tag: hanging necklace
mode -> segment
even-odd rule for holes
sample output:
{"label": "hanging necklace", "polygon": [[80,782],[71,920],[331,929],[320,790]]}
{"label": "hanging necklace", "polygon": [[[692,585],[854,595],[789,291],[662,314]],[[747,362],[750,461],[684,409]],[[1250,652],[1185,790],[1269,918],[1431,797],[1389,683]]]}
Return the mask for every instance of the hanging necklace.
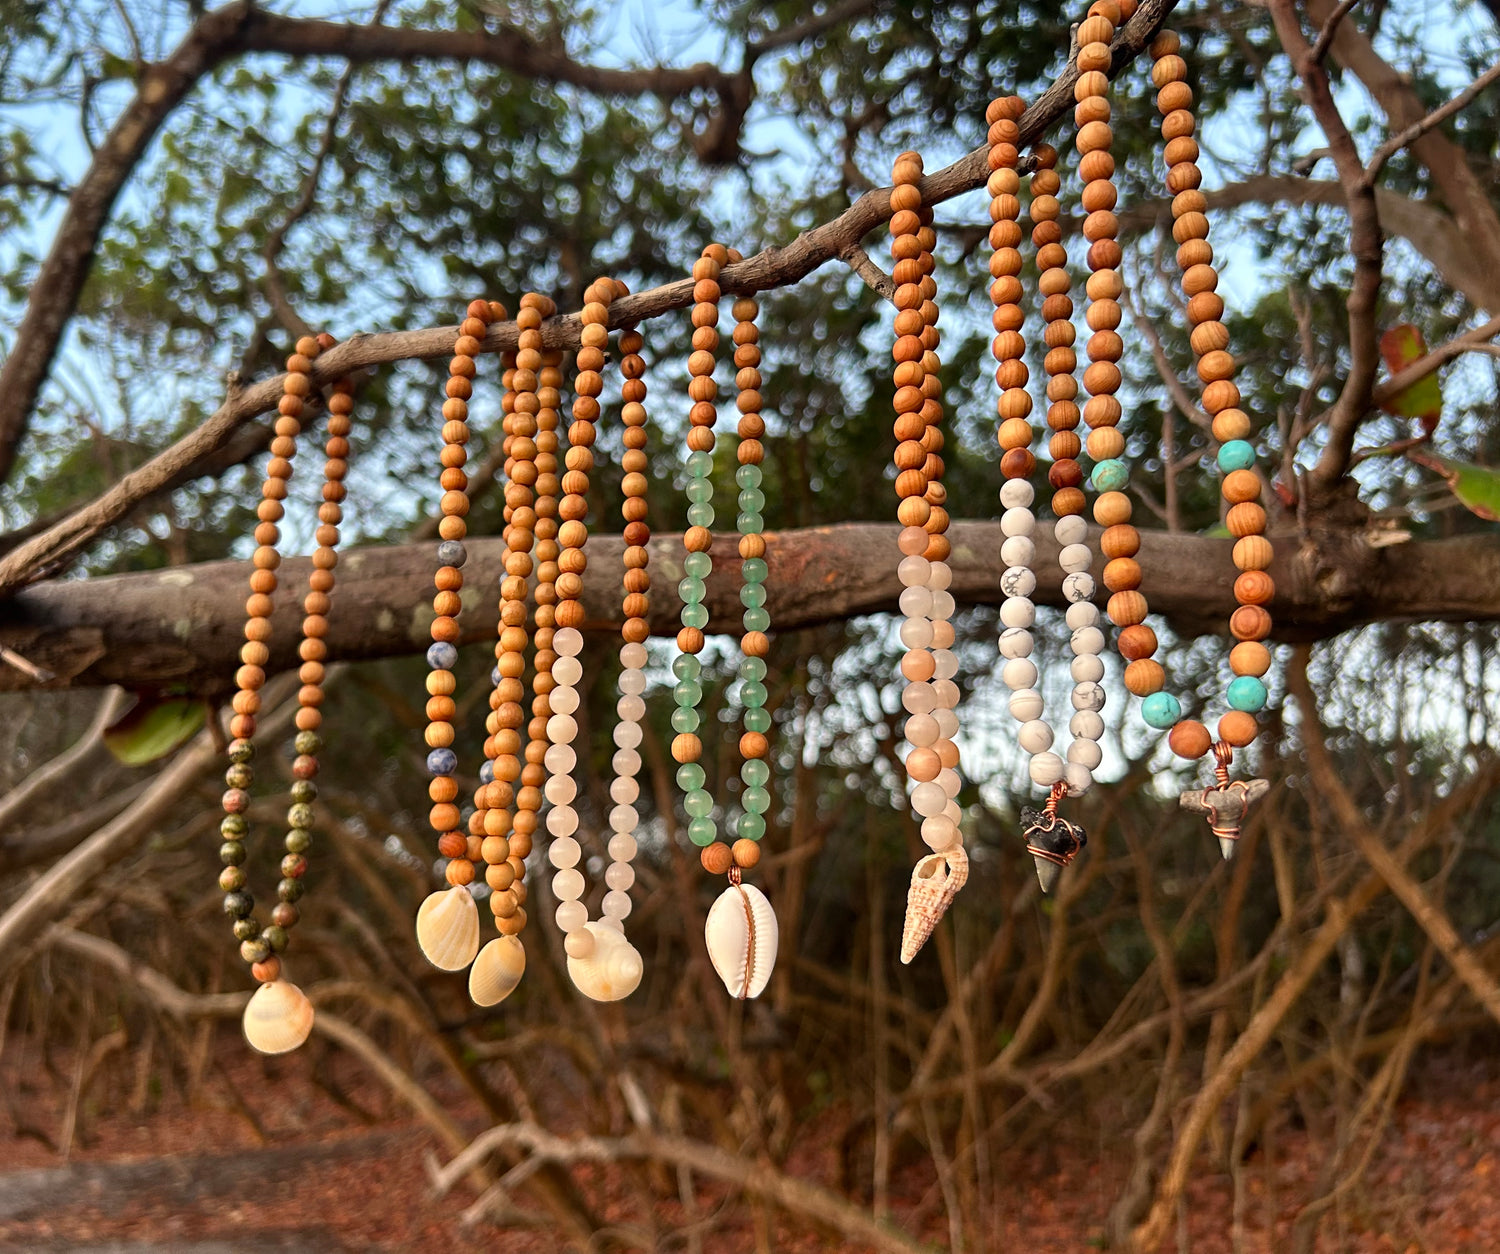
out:
{"label": "hanging necklace", "polygon": [[[1211,415],[1229,531],[1236,537],[1232,560],[1241,572],[1234,585],[1238,605],[1229,622],[1236,642],[1229,659],[1235,677],[1227,691],[1228,710],[1219,719],[1216,741],[1202,722],[1183,718],[1179,700],[1165,689],[1165,669],[1154,659],[1157,637],[1145,621],[1149,605],[1140,590],[1139,535],[1130,523],[1131,505],[1123,490],[1130,478],[1121,440],[1114,455],[1095,464],[1095,520],[1106,528],[1101,538],[1111,619],[1118,627],[1117,648],[1126,662],[1125,685],[1141,702],[1141,714],[1150,727],[1168,731],[1173,752],[1189,760],[1215,753],[1215,784],[1182,794],[1182,806],[1206,814],[1224,858],[1232,856],[1248,806],[1270,788],[1267,780],[1229,780],[1234,749],[1247,747],[1259,733],[1255,714],[1267,704],[1264,676],[1272,659],[1263,641],[1272,629],[1266,605],[1275,589],[1267,572],[1273,549],[1263,534],[1265,526],[1249,418],[1241,409],[1217,285],[1201,183],[1190,89],[1177,35],[1165,30],[1150,45],[1157,96],[1178,254],[1204,408]],[[1080,127],[1077,142],[1085,178],[1108,186],[1099,195],[1114,204],[1107,95],[1108,44],[1121,17],[1121,6],[1100,0],[1080,27],[1078,100],[1095,111]],[[1114,215],[1103,207],[1090,213],[1084,232],[1092,240],[1090,294],[1098,306],[1118,320],[1119,256]],[[1121,410],[1109,389],[1092,397],[1084,415],[1092,428],[1113,428]]]}
{"label": "hanging necklace", "polygon": [[763,891],[741,882],[743,872],[758,865],[768,803],[770,722],[765,685],[769,614],[764,607],[766,575],[760,464],[763,458],[758,337],[754,321],[759,306],[747,297],[734,302],[738,406],[740,413],[737,484],[740,488],[738,524],[744,612],[739,673],[745,730],[740,740],[743,812],[735,823],[739,836],[731,845],[719,839],[703,766],[698,707],[702,694],[700,653],[708,620],[705,581],[712,568],[712,473],[717,389],[713,378],[718,342],[719,273],[724,265],[740,260],[739,254],[711,243],[693,266],[692,351],[689,360],[688,507],[681,619],[676,660],[672,748],[692,842],[701,848],[701,863],[711,875],[728,874],[729,886],[707,913],[705,938],[710,960],[731,995],[741,999],[759,996],[770,980],[779,934],[775,914]]}
{"label": "hanging necklace", "polygon": [[223,808],[220,885],[242,956],[260,986],[244,1009],[243,1030],[250,1045],[261,1053],[280,1054],[299,1047],[309,1035],[315,1014],[310,1000],[283,975],[281,954],[298,919],[311,838],[321,736],[326,620],[333,588],[351,424],[352,380],[339,380],[330,396],[324,486],[303,622],[293,777],[277,902],[264,929],[256,919],[244,865],[256,719],[270,651],[272,597],[281,560],[276,546],[305,400],[313,388],[309,375],[313,359],[336,342],[327,334],[299,339],[289,359],[258,516],[241,667],[237,671]]}
{"label": "hanging necklace", "polygon": [[587,495],[607,342],[610,303],[629,289],[607,277],[591,285],[585,293],[573,412],[559,514],[556,631],[552,639],[550,707],[546,754],[549,845],[548,857],[555,870],[552,885],[558,904],[555,919],[563,934],[569,974],[578,990],[597,1001],[616,1001],[636,990],[644,970],[640,954],[624,936],[636,843],[640,726],[645,710],[643,698],[648,577],[643,514],[645,484],[643,363],[637,351],[643,340],[633,329],[622,334],[621,346],[628,431],[624,461],[627,482],[625,513],[630,545],[626,557],[622,666],[612,796],[610,856],[601,920],[591,923],[581,898],[587,885],[581,871],[575,782],[578,686],[582,676],[582,573],[586,569]]}
{"label": "hanging necklace", "polygon": [[900,637],[907,650],[900,669],[906,682],[901,702],[908,715],[903,731],[908,747],[904,766],[912,784],[911,804],[921,818],[921,838],[934,851],[920,859],[912,872],[901,946],[901,961],[910,963],[967,879],[968,861],[959,827],[957,720],[952,597],[943,472],[938,338],[931,213],[921,200],[922,161],[916,153],[900,154],[893,168],[891,236],[896,307],[894,357],[897,516],[900,523],[898,577],[902,584]]}

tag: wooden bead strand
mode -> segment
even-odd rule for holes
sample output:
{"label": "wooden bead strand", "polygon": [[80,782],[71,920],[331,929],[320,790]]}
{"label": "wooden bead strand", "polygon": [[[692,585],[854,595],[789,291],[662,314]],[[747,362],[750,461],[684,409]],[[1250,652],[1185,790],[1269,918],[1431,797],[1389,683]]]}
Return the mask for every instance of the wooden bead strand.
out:
{"label": "wooden bead strand", "polygon": [[[611,812],[612,837],[601,920],[591,923],[581,898],[587,886],[579,866],[582,850],[574,834],[578,828],[575,782],[578,685],[582,677],[582,575],[587,566],[587,496],[606,353],[610,303],[628,290],[608,277],[590,285],[585,294],[573,411],[560,511],[556,621],[551,668],[550,717],[546,754],[549,845],[548,858],[555,870],[552,887],[558,901],[555,919],[563,933],[570,977],[581,992],[597,1001],[616,1001],[636,990],[644,970],[640,954],[624,937],[624,919],[629,915],[636,814],[639,724],[644,714],[644,644],[635,645],[642,657],[625,656],[619,714],[633,759],[610,787],[616,808]],[[644,454],[633,458],[627,445],[627,459],[638,475],[644,468]],[[627,592],[625,609],[646,609],[630,600],[641,593]],[[641,581],[627,579],[627,585],[641,586]],[[624,683],[627,674],[640,682]]]}
{"label": "wooden bead strand", "polygon": [[905,767],[911,787],[911,805],[921,819],[921,837],[933,852],[918,860],[912,874],[902,935],[901,960],[908,964],[920,950],[968,877],[968,860],[959,826],[957,724],[956,660],[951,652],[953,601],[946,535],[946,495],[940,480],[944,465],[937,451],[942,445],[935,267],[932,251],[936,236],[922,202],[920,155],[905,151],[894,161],[891,223],[895,316],[894,358],[897,516],[900,523],[898,577],[902,583],[900,639],[907,650],[901,665],[907,748]]}
{"label": "wooden bead strand", "polygon": [[270,654],[272,597],[277,585],[279,529],[306,398],[312,392],[311,361],[336,342],[327,334],[299,339],[289,359],[258,516],[241,667],[237,670],[223,808],[220,887],[245,961],[260,985],[245,1009],[242,1027],[248,1042],[259,1052],[276,1055],[296,1048],[308,1038],[315,1014],[309,999],[283,975],[281,955],[299,918],[312,831],[322,713],[326,627],[334,581],[351,423],[353,381],[339,380],[330,398],[324,481],[302,629],[293,777],[277,902],[265,927],[258,924],[244,866],[256,718]]}
{"label": "wooden bead strand", "polygon": [[746,809],[736,824],[741,835],[731,846],[717,839],[712,797],[705,787],[698,707],[702,694],[700,653],[708,620],[705,581],[712,569],[712,473],[717,390],[713,377],[719,340],[720,271],[740,258],[737,253],[711,243],[693,267],[692,352],[689,358],[688,511],[683,580],[679,584],[682,607],[675,675],[672,749],[688,815],[688,836],[702,851],[703,866],[713,874],[728,873],[730,884],[710,908],[705,925],[705,941],[711,961],[730,994],[741,999],[758,997],[769,982],[777,951],[778,932],[775,914],[763,891],[742,881],[743,871],[758,865],[764,811],[769,805],[769,714],[764,708],[764,657],[769,647],[763,589],[766,574],[759,464],[761,434],[759,352],[754,320],[758,307],[752,299],[734,303],[741,436],[739,529],[742,576],[750,592],[745,604],[741,673],[746,729],[740,740]]}

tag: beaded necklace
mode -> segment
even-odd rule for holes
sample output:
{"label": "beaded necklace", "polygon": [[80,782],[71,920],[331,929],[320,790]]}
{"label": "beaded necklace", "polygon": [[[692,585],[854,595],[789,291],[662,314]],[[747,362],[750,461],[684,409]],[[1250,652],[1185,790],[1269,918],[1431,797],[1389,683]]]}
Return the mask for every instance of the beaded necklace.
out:
{"label": "beaded necklace", "polygon": [[770,618],[765,603],[766,564],[760,465],[763,458],[758,335],[754,322],[759,306],[747,297],[734,302],[739,423],[736,482],[740,486],[738,524],[744,612],[739,673],[745,726],[740,742],[743,811],[736,823],[738,838],[731,845],[717,839],[712,796],[706,789],[697,706],[702,696],[700,653],[708,620],[705,581],[712,568],[712,473],[717,389],[714,379],[722,266],[741,259],[737,253],[711,243],[693,266],[692,352],[689,358],[688,511],[683,580],[678,587],[683,602],[675,674],[672,757],[678,762],[677,782],[683,788],[689,838],[701,849],[701,863],[711,875],[728,874],[729,886],[708,912],[704,936],[711,961],[730,994],[740,999],[757,997],[767,986],[776,956],[778,932],[774,911],[761,889],[741,883],[742,873],[758,864],[768,802],[770,721],[764,680]]}
{"label": "beaded necklace", "polygon": [[276,546],[305,400],[313,388],[309,375],[313,359],[336,342],[327,334],[299,339],[287,367],[254,534],[256,541],[240,667],[237,671],[223,808],[220,885],[242,956],[260,985],[244,1010],[243,1031],[252,1047],[265,1054],[279,1054],[299,1047],[309,1035],[315,1014],[310,1000],[283,975],[281,955],[298,918],[312,833],[323,694],[326,627],[336,563],[352,413],[352,380],[339,380],[330,396],[324,486],[303,619],[293,778],[277,902],[264,929],[255,918],[244,865],[256,719],[269,658],[270,620],[280,558]]}
{"label": "beaded necklace", "polygon": [[586,290],[573,412],[560,507],[558,596],[550,704],[546,754],[549,845],[548,857],[555,870],[552,886],[559,903],[555,920],[564,934],[569,974],[578,990],[597,1001],[616,1001],[636,990],[644,970],[640,954],[624,937],[636,842],[640,725],[646,709],[643,700],[647,601],[646,532],[638,514],[643,513],[645,485],[643,362],[637,351],[643,340],[633,329],[621,335],[626,406],[631,408],[625,457],[627,539],[634,542],[626,556],[621,688],[612,798],[610,856],[601,920],[591,923],[581,898],[587,885],[580,869],[575,779],[577,721],[572,717],[579,705],[583,610],[578,598],[586,565],[588,479],[608,340],[609,304],[629,289],[605,277]]}
{"label": "beaded necklace", "polygon": [[[1165,689],[1165,671],[1154,658],[1157,638],[1145,621],[1149,605],[1140,590],[1139,535],[1130,524],[1131,504],[1122,491],[1130,478],[1121,440],[1094,468],[1095,520],[1101,524],[1109,616],[1119,628],[1117,647],[1126,664],[1125,685],[1141,699],[1141,714],[1150,727],[1167,730],[1172,751],[1189,760],[1215,753],[1215,785],[1182,794],[1182,806],[1206,814],[1225,858],[1232,856],[1247,807],[1270,787],[1265,779],[1229,781],[1234,748],[1248,747],[1259,731],[1255,715],[1267,702],[1264,676],[1272,660],[1263,642],[1272,626],[1265,604],[1275,592],[1268,570],[1273,550],[1263,535],[1265,525],[1249,417],[1242,411],[1219,298],[1199,169],[1191,93],[1177,35],[1163,30],[1150,46],[1158,102],[1178,255],[1205,411],[1211,414],[1229,530],[1236,538],[1233,559],[1240,572],[1230,629],[1237,641],[1229,659],[1235,677],[1227,691],[1229,710],[1219,719],[1216,741],[1202,722],[1182,719],[1180,701]],[[1097,0],[1079,29],[1078,80],[1080,169],[1085,179],[1086,236],[1089,240],[1091,318],[1098,307],[1118,320],[1120,246],[1114,240],[1119,225],[1109,208],[1114,202],[1108,94],[1109,43],[1120,20],[1136,7]],[[1096,434],[1117,424],[1121,407],[1113,395],[1120,375],[1112,363],[1096,357],[1083,381],[1093,395],[1083,415]],[[1091,208],[1091,188],[1102,185]]]}

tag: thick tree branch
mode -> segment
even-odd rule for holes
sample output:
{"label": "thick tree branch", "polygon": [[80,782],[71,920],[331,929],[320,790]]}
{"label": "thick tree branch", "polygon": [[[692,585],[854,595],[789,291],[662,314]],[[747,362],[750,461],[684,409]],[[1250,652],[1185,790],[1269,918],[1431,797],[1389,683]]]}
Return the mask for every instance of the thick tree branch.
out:
{"label": "thick tree branch", "polygon": [[[223,561],[99,579],[54,581],[27,589],[0,606],[0,639],[26,649],[59,675],[56,686],[119,683],[139,689],[181,684],[203,691],[222,689],[232,679],[242,635],[248,564]],[[1298,545],[1289,537],[1276,548],[1274,615],[1280,640],[1319,639],[1377,620],[1500,621],[1500,537],[1480,536],[1372,547],[1360,536],[1342,533]],[[897,608],[895,526],[870,522],[768,534],[769,607],[774,627],[788,629]],[[332,657],[350,660],[418,653],[429,644],[431,579],[435,563],[431,544],[355,549],[342,557],[327,639]],[[1176,629],[1184,635],[1216,634],[1234,605],[1228,540],[1147,531],[1141,536],[1145,592]],[[963,604],[998,604],[998,522],[955,522],[951,528],[954,596]],[[607,630],[619,624],[623,545],[619,536],[594,536],[588,544],[590,559],[583,599],[591,629]],[[491,537],[470,540],[464,608],[459,620],[466,641],[488,639],[495,630],[493,600],[484,592],[500,575],[503,543]],[[713,630],[734,631],[739,617],[740,562],[732,535],[714,545],[707,600]],[[271,668],[295,666],[300,610],[290,590],[274,615]],[[653,584],[669,590],[682,575],[681,539],[666,535],[651,541]],[[1056,544],[1037,533],[1038,599],[1059,598]],[[676,599],[666,591],[652,597],[650,625],[659,636],[675,633]],[[293,558],[282,564],[282,588],[302,587],[309,559]],[[32,686],[19,672],[0,673],[0,689]]]}
{"label": "thick tree branch", "polygon": [[[224,445],[246,421],[275,408],[281,394],[281,375],[254,384],[226,402],[201,428],[120,481],[106,494],[0,559],[0,599],[27,583],[56,572],[88,542],[179,473]],[[865,193],[839,217],[803,233],[786,246],[770,248],[722,271],[721,285],[727,294],[749,294],[794,284],[890,219],[889,187]],[[417,331],[358,336],[319,356],[312,371],[316,383],[328,384],[358,368],[406,359],[448,356],[457,327],[439,327]],[[1019,121],[1023,147],[1039,141],[1059,119],[1072,111],[1077,68],[1071,63]],[[623,298],[611,305],[611,326],[639,323],[691,303],[693,282],[685,279]],[[1114,40],[1111,74],[1117,74],[1143,51],[1177,0],[1145,0]],[[983,185],[988,175],[986,147],[923,179],[923,203],[936,204]],[[551,318],[542,328],[546,347],[576,348],[581,325],[578,314]],[[512,322],[493,324],[485,342],[490,351],[516,347],[517,328]],[[0,443],[4,442],[6,406],[12,398],[0,392]]]}

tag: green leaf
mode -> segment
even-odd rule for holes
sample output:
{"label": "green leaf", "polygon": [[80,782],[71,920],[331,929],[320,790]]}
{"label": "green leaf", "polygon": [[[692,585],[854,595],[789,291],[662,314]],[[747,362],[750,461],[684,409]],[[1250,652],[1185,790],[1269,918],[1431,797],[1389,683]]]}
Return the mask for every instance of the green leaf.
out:
{"label": "green leaf", "polygon": [[1445,480],[1456,498],[1478,517],[1493,522],[1500,522],[1500,469],[1492,468],[1442,457],[1423,448],[1411,448],[1405,453],[1408,459],[1437,473]]}
{"label": "green leaf", "polygon": [[[1435,373],[1418,381],[1381,406],[1387,412],[1400,417],[1421,419],[1430,431],[1435,428],[1441,414],[1443,400],[1440,383]],[[1421,330],[1409,323],[1388,329],[1381,337],[1380,350],[1388,370],[1393,374],[1425,355],[1428,350]]]}
{"label": "green leaf", "polygon": [[127,766],[145,765],[170,754],[198,732],[205,722],[206,706],[202,699],[183,697],[141,697],[134,706],[103,733],[104,743],[115,758]]}

